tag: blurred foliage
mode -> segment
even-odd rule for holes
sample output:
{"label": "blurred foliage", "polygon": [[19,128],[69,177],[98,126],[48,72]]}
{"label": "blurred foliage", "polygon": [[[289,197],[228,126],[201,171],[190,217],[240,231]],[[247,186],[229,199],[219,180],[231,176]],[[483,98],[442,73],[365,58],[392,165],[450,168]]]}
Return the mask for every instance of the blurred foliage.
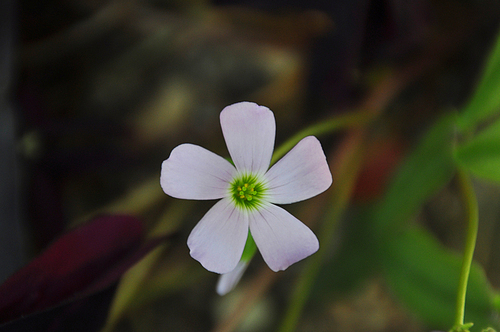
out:
{"label": "blurred foliage", "polygon": [[[500,181],[500,119],[498,115],[500,110],[500,38],[492,50],[477,88],[470,101],[461,114],[457,123],[459,127],[464,135],[464,142],[459,145],[456,152],[456,158],[459,163],[468,169],[478,177],[497,182]],[[474,132],[477,127],[481,127],[478,132]]]}
{"label": "blurred foliage", "polygon": [[406,159],[394,176],[381,201],[375,209],[373,217],[373,227],[382,241],[388,239],[384,237],[393,237],[411,217],[415,215],[429,197],[449,182],[454,173],[454,165],[452,155],[452,149],[454,125],[454,116],[447,115],[435,123],[416,148]]}
{"label": "blurred foliage", "polygon": [[[462,112],[457,124],[462,130],[475,128],[480,122],[488,119],[497,114],[500,108],[500,96],[498,92],[500,89],[500,40],[498,39],[491,52],[480,79],[476,90],[469,102]],[[497,37],[500,38],[500,33]]]}
{"label": "blurred foliage", "polygon": [[[500,5],[494,1],[321,1],[199,0],[47,1],[19,0],[19,34],[14,97],[18,106],[19,157],[24,178],[23,213],[33,258],[70,227],[85,222],[102,213],[122,213],[140,217],[145,227],[144,241],[168,235],[167,239],[122,276],[110,305],[108,294],[100,311],[109,310],[103,331],[313,331],[416,332],[452,328],[463,244],[450,240],[452,234],[465,238],[463,203],[455,207],[442,192],[461,193],[455,177],[457,168],[470,172],[477,180],[496,183],[500,180],[500,37],[497,33]],[[212,202],[184,202],[165,196],[159,185],[159,168],[174,146],[188,141],[227,156],[217,117],[224,106],[244,99],[272,108],[277,119],[277,145],[273,163],[306,134],[320,137],[335,180],[331,189],[317,198],[285,207],[319,234],[321,251],[281,273],[271,273],[257,254],[236,290],[221,299],[215,292],[216,277],[190,258],[185,242],[190,230],[210,207]],[[493,220],[493,226],[479,231],[490,232],[491,241],[477,243],[481,250],[471,270],[466,307],[466,322],[474,321],[473,332],[491,326],[499,329],[498,280],[491,278],[500,272],[499,220]],[[499,210],[500,204],[488,204],[480,216]],[[431,201],[437,205],[435,218],[429,218],[427,206]],[[118,228],[117,237],[126,233]]]}
{"label": "blurred foliage", "polygon": [[[384,272],[391,287],[401,301],[426,322],[434,327],[446,330],[452,326],[455,313],[456,295],[461,262],[461,257],[444,249],[426,230],[416,227],[407,230],[396,237],[389,243],[385,244],[385,249],[382,254],[384,261]],[[499,324],[492,320],[493,313],[491,288],[482,269],[477,266],[473,266],[468,284],[466,308],[466,322],[473,322],[477,329]]]}
{"label": "blurred foliage", "polygon": [[[500,181],[500,119],[497,119],[496,122],[490,125],[479,133],[473,138],[459,147],[457,150],[456,155],[457,161],[472,172],[472,173],[481,178],[498,182]],[[500,91],[500,85],[498,91]]]}

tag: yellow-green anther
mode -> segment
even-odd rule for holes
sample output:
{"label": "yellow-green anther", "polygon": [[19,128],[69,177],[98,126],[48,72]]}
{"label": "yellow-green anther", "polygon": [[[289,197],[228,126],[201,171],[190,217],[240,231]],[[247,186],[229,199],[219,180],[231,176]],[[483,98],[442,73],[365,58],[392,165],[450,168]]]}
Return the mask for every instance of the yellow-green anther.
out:
{"label": "yellow-green anther", "polygon": [[233,200],[237,206],[249,209],[257,208],[262,202],[263,195],[266,189],[265,184],[253,175],[246,174],[241,176],[234,179],[231,184],[230,189]]}

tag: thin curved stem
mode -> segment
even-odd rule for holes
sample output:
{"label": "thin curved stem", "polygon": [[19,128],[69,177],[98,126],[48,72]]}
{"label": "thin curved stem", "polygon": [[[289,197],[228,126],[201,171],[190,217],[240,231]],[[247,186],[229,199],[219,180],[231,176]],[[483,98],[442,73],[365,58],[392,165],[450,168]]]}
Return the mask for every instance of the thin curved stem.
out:
{"label": "thin curved stem", "polygon": [[282,144],[274,151],[271,162],[272,165],[290,150],[302,139],[310,135],[318,136],[326,133],[330,134],[337,130],[355,126],[362,126],[374,119],[378,114],[370,110],[363,110],[361,111],[347,113],[349,114],[338,115],[328,119],[323,120],[300,131]]}
{"label": "thin curved stem", "polygon": [[[338,227],[342,215],[348,204],[361,166],[364,149],[364,132],[361,130],[352,133],[346,140],[344,148],[339,157],[342,159],[339,163],[337,173],[339,180],[333,189],[332,196],[332,204],[326,214],[326,219],[318,233],[319,242],[325,244],[330,243],[333,236]],[[279,330],[281,332],[290,332],[295,330],[301,313],[309,295],[319,271],[328,251],[323,245],[317,253],[308,260],[298,279],[293,292],[284,318]]]}
{"label": "thin curved stem", "polygon": [[[312,125],[302,130],[290,138],[282,144],[274,151],[271,162],[272,165],[290,150],[302,139],[308,136],[315,135],[320,135],[333,132],[336,130],[358,125],[360,126],[374,119],[377,114],[370,110],[365,110],[333,117],[331,118]],[[256,248],[255,244],[251,238],[251,234],[249,232],[249,237],[252,241],[246,244],[244,252],[245,261],[250,261],[256,252]]]}
{"label": "thin curved stem", "polygon": [[478,230],[478,222],[479,222],[477,201],[472,182],[466,171],[462,169],[458,169],[458,179],[462,195],[462,198],[465,204],[466,212],[468,222],[465,245],[457,294],[456,311],[454,326],[451,331],[467,331],[471,324],[464,324],[466,294],[469,275],[474,253]]}

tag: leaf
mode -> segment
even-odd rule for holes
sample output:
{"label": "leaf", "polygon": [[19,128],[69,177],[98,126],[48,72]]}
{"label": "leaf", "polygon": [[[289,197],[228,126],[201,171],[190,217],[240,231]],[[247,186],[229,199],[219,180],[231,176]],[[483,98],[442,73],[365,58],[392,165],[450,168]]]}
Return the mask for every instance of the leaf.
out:
{"label": "leaf", "polygon": [[455,165],[452,154],[452,147],[455,118],[454,114],[448,114],[435,123],[433,127],[427,132],[417,147],[406,159],[391,182],[385,195],[380,203],[375,209],[374,216],[374,232],[380,236],[384,236],[388,231],[396,229],[418,211],[425,201],[435,192],[449,182],[454,173]]}
{"label": "leaf", "polygon": [[[455,310],[456,296],[461,263],[461,257],[444,248],[426,231],[420,227],[412,227],[394,237],[383,245],[383,263],[385,275],[391,289],[401,301],[433,329],[448,329],[453,325]],[[492,309],[492,291],[483,271],[477,264],[472,265],[468,284],[465,321],[474,323],[477,330],[491,325]]]}
{"label": "leaf", "polygon": [[41,332],[45,331],[50,332],[64,332],[68,331],[75,332],[99,332],[107,317],[107,310],[115,293],[115,284],[103,290],[88,296],[81,298],[77,298],[46,310],[23,317],[0,326],[0,332]]}
{"label": "leaf", "polygon": [[366,275],[376,269],[382,259],[380,249],[385,241],[389,241],[397,230],[402,228],[432,194],[449,182],[454,173],[455,168],[452,153],[452,145],[454,132],[455,114],[449,114],[437,121],[424,136],[414,151],[407,157],[390,182],[387,190],[380,203],[376,205],[368,216],[357,217],[357,224],[348,228],[347,239],[340,248],[332,264],[327,265],[320,274],[315,295],[322,297],[319,293],[323,292],[329,294],[350,289],[363,280]]}
{"label": "leaf", "polygon": [[[62,236],[31,262],[8,279],[0,287],[0,323],[9,322],[20,318],[47,310],[63,303],[69,303],[103,290],[115,283],[125,271],[138,261],[153,248],[162,242],[165,238],[157,238],[143,244],[142,237],[142,223],[134,217],[123,215],[110,215],[96,218],[87,224],[73,230]],[[43,331],[42,328],[35,331]]]}
{"label": "leaf", "polygon": [[323,264],[314,284],[311,298],[323,300],[341,296],[350,292],[358,287],[368,278],[372,276],[380,270],[380,256],[369,225],[371,221],[365,210],[353,218],[356,222],[350,222],[343,226],[342,240],[333,257],[328,261]]}
{"label": "leaf", "polygon": [[[455,171],[455,161],[453,157],[453,148],[455,121],[455,115],[446,115],[432,126],[415,150],[410,154],[392,181],[385,196],[373,212],[373,235],[387,281],[396,295],[411,311],[416,313],[427,323],[437,328],[450,328],[453,324],[455,302],[461,259],[442,248],[428,233],[418,228],[408,228],[408,221],[434,193],[449,182]],[[473,320],[478,324],[487,324],[491,308],[489,294],[489,287],[481,270],[476,265],[471,272],[469,284],[469,298],[467,304],[467,321]]]}
{"label": "leaf", "polygon": [[484,179],[500,182],[500,119],[481,132],[471,140],[463,145],[457,148],[455,155],[457,162],[471,171],[475,175]]}
{"label": "leaf", "polygon": [[460,116],[457,123],[461,130],[472,129],[480,122],[487,119],[500,110],[500,34],[499,34],[496,41],[484,70],[483,75],[474,94]]}

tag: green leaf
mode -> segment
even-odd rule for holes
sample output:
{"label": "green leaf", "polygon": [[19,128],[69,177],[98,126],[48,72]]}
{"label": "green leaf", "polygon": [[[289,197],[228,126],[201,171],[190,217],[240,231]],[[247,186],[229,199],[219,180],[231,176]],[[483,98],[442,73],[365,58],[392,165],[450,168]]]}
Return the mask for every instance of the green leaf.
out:
{"label": "green leaf", "polygon": [[433,127],[427,132],[417,147],[407,158],[390,184],[386,194],[374,213],[374,231],[381,237],[389,231],[396,229],[418,211],[427,199],[451,180],[455,170],[455,164],[452,153],[452,147],[454,131],[455,114],[448,114],[435,123]]}
{"label": "green leaf", "polygon": [[[440,329],[447,330],[453,325],[455,313],[456,294],[461,263],[461,257],[446,249],[423,228],[415,226],[407,229],[383,244],[383,263],[386,279],[391,289],[402,303],[433,329]],[[483,271],[477,264],[472,265],[468,285],[465,322],[474,322],[473,332],[492,325],[492,291]]]}
{"label": "green leaf", "polygon": [[[409,228],[409,221],[422,207],[427,200],[450,181],[456,169],[456,165],[453,155],[454,134],[456,118],[454,114],[449,114],[437,121],[424,136],[414,151],[408,156],[391,183],[386,194],[373,212],[372,232],[382,264],[382,268],[389,284],[397,297],[413,312],[419,315],[422,320],[434,328],[448,329],[453,325],[456,297],[461,259],[443,248],[426,232],[420,228]],[[469,294],[466,311],[466,321],[473,321],[480,327],[486,327],[491,309],[488,284],[481,270],[476,265],[472,270],[469,283]]]}
{"label": "green leaf", "polygon": [[461,146],[457,147],[455,155],[456,161],[469,170],[476,176],[485,179],[500,182],[500,120],[497,121],[468,142]]}
{"label": "green leaf", "polygon": [[371,222],[366,210],[354,216],[352,222],[347,222],[342,227],[342,239],[338,248],[336,248],[333,257],[324,263],[315,281],[311,297],[321,300],[342,296],[356,289],[368,278],[379,272],[380,266],[379,252],[377,249],[373,235],[369,226]]}
{"label": "green leaf", "polygon": [[457,123],[462,130],[472,129],[478,124],[500,110],[500,33],[495,45],[491,52],[486,66],[481,79],[474,94],[460,116]]}

